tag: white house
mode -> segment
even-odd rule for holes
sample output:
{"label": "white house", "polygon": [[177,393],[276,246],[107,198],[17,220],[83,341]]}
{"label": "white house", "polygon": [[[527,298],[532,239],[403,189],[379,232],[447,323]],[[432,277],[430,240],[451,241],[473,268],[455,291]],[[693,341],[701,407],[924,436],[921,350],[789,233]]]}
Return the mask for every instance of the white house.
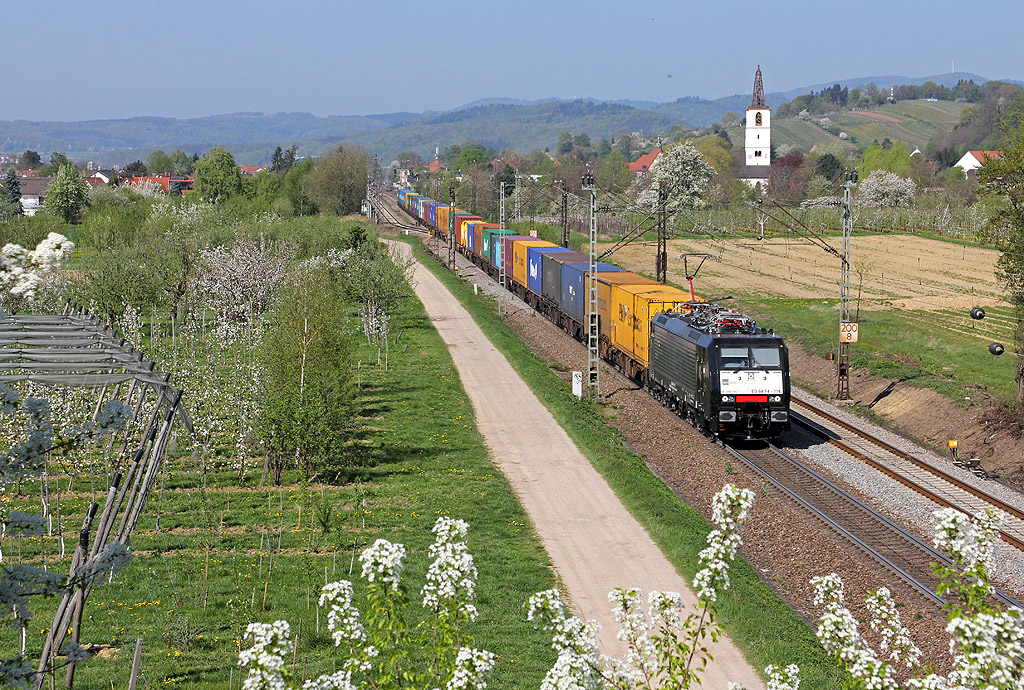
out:
{"label": "white house", "polygon": [[36,212],[44,207],[45,197],[45,193],[53,178],[49,177],[42,177],[28,176],[19,178],[21,189],[21,204],[23,212],[27,216],[34,216]]}
{"label": "white house", "polygon": [[975,150],[973,151],[968,151],[955,165],[963,170],[966,176],[971,177],[976,177],[978,169],[989,159],[1001,157],[1001,152],[997,151],[985,151]]}

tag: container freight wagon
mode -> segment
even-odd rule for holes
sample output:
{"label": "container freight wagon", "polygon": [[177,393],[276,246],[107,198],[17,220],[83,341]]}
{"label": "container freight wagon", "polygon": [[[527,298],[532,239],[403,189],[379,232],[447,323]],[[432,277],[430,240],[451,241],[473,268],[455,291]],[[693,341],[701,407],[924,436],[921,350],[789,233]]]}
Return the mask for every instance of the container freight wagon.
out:
{"label": "container freight wagon", "polygon": [[687,292],[655,282],[655,285],[614,285],[611,290],[610,327],[612,344],[622,353],[631,358],[634,362],[618,362],[632,377],[648,366],[648,354],[651,319],[658,313],[675,309],[684,310],[691,301]]}
{"label": "container freight wagon", "polygon": [[543,259],[546,254],[575,253],[571,250],[555,245],[548,246],[535,246],[527,248],[527,280],[526,285],[528,290],[539,297],[542,297],[543,277]]}
{"label": "container freight wagon", "polygon": [[541,289],[541,295],[547,303],[561,307],[560,303],[562,294],[561,286],[562,282],[562,268],[564,264],[588,260],[587,256],[575,251],[570,250],[562,252],[550,252],[542,254]]}
{"label": "container freight wagon", "polygon": [[[580,325],[585,324],[589,296],[587,290],[589,270],[589,257],[586,261],[570,263],[566,263],[562,265],[560,308],[571,320]],[[599,282],[608,273],[625,273],[624,269],[600,261],[596,266],[596,277]]]}
{"label": "container freight wagon", "polygon": [[743,315],[711,304],[692,307],[691,313],[662,313],[655,316],[651,324],[649,384],[655,396],[698,426],[716,435],[752,438],[772,438],[789,428],[790,383],[788,349],[781,338],[770,331],[757,327],[754,321]]}
{"label": "container freight wagon", "polygon": [[502,261],[505,265],[504,269],[507,276],[511,279],[512,273],[512,264],[511,259],[513,243],[520,241],[537,239],[526,236],[517,235],[513,233],[492,237],[492,263],[496,271],[500,274]]}
{"label": "container freight wagon", "polygon": [[540,247],[555,248],[558,246],[549,242],[532,238],[525,238],[522,240],[512,243],[512,249],[510,253],[511,263],[511,273],[513,281],[523,288],[519,295],[525,298],[527,292],[528,274],[528,250],[532,247]]}
{"label": "container freight wagon", "polygon": [[[501,236],[510,235],[515,235],[515,231],[505,228],[501,228],[499,224],[485,224],[482,234],[482,257],[488,265],[499,269],[499,265],[494,257],[494,252],[500,256],[500,243],[498,240]],[[496,249],[492,253],[492,242]]]}

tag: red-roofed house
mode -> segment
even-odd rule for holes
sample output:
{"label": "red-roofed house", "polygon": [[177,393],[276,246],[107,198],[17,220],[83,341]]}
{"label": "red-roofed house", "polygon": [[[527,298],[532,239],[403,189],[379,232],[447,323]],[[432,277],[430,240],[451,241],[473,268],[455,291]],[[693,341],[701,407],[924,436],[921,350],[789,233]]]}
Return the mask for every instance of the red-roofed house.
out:
{"label": "red-roofed house", "polygon": [[268,166],[264,165],[262,166],[239,166],[240,171],[242,175],[254,175],[260,172],[260,171],[268,169]]}
{"label": "red-roofed house", "polygon": [[120,181],[121,186],[137,187],[147,183],[153,184],[159,186],[166,192],[170,191],[171,181],[176,182],[176,186],[183,193],[193,190],[194,177],[190,176],[181,177],[161,176],[138,176],[136,177],[126,178]]}
{"label": "red-roofed house", "polygon": [[661,147],[656,147],[654,151],[648,154],[641,155],[635,162],[629,163],[629,170],[634,175],[648,171],[661,151]]}
{"label": "red-roofed house", "polygon": [[955,165],[955,167],[960,167],[968,177],[976,177],[978,169],[988,160],[992,158],[998,158],[1002,156],[1002,153],[998,151],[985,151],[976,150],[968,151]]}
{"label": "red-roofed house", "polygon": [[425,165],[426,168],[432,172],[437,172],[441,170],[446,169],[439,159],[436,158]]}

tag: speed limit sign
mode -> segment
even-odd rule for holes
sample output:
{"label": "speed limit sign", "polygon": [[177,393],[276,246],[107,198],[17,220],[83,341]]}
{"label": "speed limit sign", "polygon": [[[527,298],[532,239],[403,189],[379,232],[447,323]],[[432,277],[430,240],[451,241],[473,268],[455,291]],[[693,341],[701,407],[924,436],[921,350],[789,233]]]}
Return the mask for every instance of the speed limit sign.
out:
{"label": "speed limit sign", "polygon": [[858,341],[858,323],[850,322],[845,322],[840,324],[840,343],[853,343]]}

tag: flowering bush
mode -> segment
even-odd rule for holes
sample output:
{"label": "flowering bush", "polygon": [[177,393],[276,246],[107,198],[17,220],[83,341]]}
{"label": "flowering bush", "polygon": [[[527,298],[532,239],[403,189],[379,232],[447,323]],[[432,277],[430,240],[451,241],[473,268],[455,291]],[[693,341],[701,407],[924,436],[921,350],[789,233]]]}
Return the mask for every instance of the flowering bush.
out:
{"label": "flowering bush", "polygon": [[[1020,609],[998,610],[985,598],[992,592],[988,576],[993,544],[1003,517],[994,511],[981,512],[972,520],[950,507],[935,511],[936,534],[933,544],[952,558],[953,566],[933,565],[941,583],[938,592],[954,596],[946,608],[950,617],[945,631],[950,634],[950,652],[953,656],[954,668],[947,676],[931,673],[908,680],[904,687],[913,690],[953,689],[1018,690],[1024,686],[1024,668],[1019,661],[1024,655],[1024,620]],[[811,580],[816,589],[815,604],[823,609],[818,628],[818,636],[826,650],[836,657],[849,675],[847,686],[869,690],[895,690],[900,687],[894,677],[893,664],[904,663],[911,671],[919,669],[920,652],[910,639],[887,589],[883,588],[870,595],[866,602],[872,617],[870,627],[881,634],[880,651],[888,654],[888,662],[872,649],[857,629],[857,621],[844,605],[842,580],[833,574]]]}
{"label": "flowering bush", "polygon": [[59,233],[50,232],[31,252],[18,244],[8,243],[0,251],[0,307],[8,308],[12,297],[31,301],[35,296],[36,291],[46,278],[57,270],[67,260],[76,245]]}
{"label": "flowering bush", "polygon": [[[433,616],[412,629],[404,616],[410,600],[402,577],[406,547],[380,538],[360,555],[361,573],[368,583],[366,593],[369,612],[365,619],[353,603],[354,587],[350,581],[340,581],[323,586],[318,605],[329,606],[328,627],[336,647],[345,651],[341,671],[306,682],[302,690],[313,688],[341,690],[397,688],[401,687],[455,690],[484,689],[496,657],[490,652],[469,647],[471,641],[461,626],[476,617],[473,601],[477,573],[466,547],[467,523],[444,516],[437,520],[433,529],[436,539],[429,551],[434,558],[422,591],[423,605]],[[284,690],[290,687],[290,674],[284,663],[284,654],[291,648],[289,624],[284,620],[269,624],[253,623],[247,627],[246,638],[252,638],[253,646],[239,653],[239,665],[250,670],[242,688],[246,690]],[[414,644],[429,651],[427,669],[410,668],[410,649]]]}
{"label": "flowering bush", "polygon": [[856,198],[859,203],[866,206],[883,207],[894,207],[911,204],[916,192],[916,185],[912,180],[884,170],[875,170],[865,179],[861,182],[859,191]]}

